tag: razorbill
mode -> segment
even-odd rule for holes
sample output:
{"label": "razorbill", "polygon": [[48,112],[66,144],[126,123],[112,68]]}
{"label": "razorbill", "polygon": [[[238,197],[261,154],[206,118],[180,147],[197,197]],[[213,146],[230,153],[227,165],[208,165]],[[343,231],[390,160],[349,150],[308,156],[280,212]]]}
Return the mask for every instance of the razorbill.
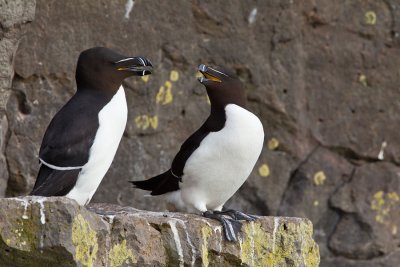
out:
{"label": "razorbill", "polygon": [[79,57],[76,70],[76,77],[77,91],[71,98],[52,119],[44,135],[39,154],[40,169],[33,189],[30,195],[47,196],[66,196],[77,201],[81,205],[86,205],[91,199],[112,162],[123,134],[127,120],[127,106],[124,89],[121,84],[125,78],[132,76],[141,76],[151,74],[152,68],[151,62],[143,57],[128,57],[103,47],[95,47],[82,52]]}
{"label": "razorbill", "polygon": [[205,86],[211,103],[211,112],[204,124],[185,141],[174,159],[170,169],[159,175],[144,181],[131,181],[136,188],[151,191],[151,195],[164,195],[176,201],[178,207],[182,202],[186,207],[194,208],[203,213],[203,216],[219,220],[224,227],[225,235],[229,241],[236,241],[242,224],[237,220],[244,220],[253,221],[257,217],[233,210],[222,211],[223,205],[239,188],[249,176],[262,150],[264,138],[263,126],[258,117],[245,108],[245,91],[239,79],[230,71],[219,68],[212,68],[201,64],[198,70],[205,76],[198,79]]}

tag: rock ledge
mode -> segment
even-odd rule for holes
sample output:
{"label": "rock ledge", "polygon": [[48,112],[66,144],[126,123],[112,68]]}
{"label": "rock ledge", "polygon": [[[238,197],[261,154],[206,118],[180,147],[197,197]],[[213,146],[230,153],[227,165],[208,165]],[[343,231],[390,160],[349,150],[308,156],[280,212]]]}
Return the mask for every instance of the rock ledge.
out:
{"label": "rock ledge", "polygon": [[92,204],[87,209],[80,206],[75,202],[66,198],[48,198],[27,197],[0,199],[0,266],[175,266],[319,266],[319,250],[312,238],[312,224],[308,219],[277,217],[262,217],[254,223],[245,223],[242,228],[241,242],[231,243],[224,240],[219,223],[191,214],[143,211],[132,208],[106,204]]}

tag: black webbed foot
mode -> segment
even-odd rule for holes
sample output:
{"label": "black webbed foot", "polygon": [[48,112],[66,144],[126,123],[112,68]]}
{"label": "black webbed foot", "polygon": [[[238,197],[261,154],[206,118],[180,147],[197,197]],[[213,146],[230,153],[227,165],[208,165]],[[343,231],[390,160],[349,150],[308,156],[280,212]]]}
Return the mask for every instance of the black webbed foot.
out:
{"label": "black webbed foot", "polygon": [[238,238],[238,233],[239,233],[241,229],[242,223],[236,220],[227,218],[222,214],[218,214],[208,211],[207,211],[203,213],[203,217],[214,219],[220,221],[223,227],[225,235],[228,241],[232,241],[236,242]]}
{"label": "black webbed foot", "polygon": [[231,209],[227,209],[229,210],[219,211],[214,211],[214,214],[226,215],[231,217],[232,219],[236,220],[255,221],[258,217],[259,216],[247,214],[242,212]]}

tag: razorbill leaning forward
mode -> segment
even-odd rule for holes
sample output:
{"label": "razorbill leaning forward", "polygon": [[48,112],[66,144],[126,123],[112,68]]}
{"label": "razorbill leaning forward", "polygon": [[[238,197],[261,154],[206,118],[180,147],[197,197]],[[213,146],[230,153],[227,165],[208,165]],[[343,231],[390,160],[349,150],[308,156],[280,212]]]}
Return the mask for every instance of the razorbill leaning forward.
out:
{"label": "razorbill leaning forward", "polygon": [[204,75],[199,80],[206,88],[211,104],[211,111],[210,115],[203,125],[184,142],[174,159],[171,167],[168,171],[150,179],[142,181],[133,181],[134,186],[141,189],[151,191],[151,195],[165,195],[196,209],[202,212],[205,217],[217,219],[223,224],[226,237],[230,241],[236,241],[241,224],[238,220],[255,220],[255,216],[249,215],[233,210],[222,211],[223,205],[239,188],[249,176],[262,150],[264,138],[263,126],[258,117],[245,108],[245,94],[242,84],[236,76],[229,71],[200,65],[198,70]]}
{"label": "razorbill leaning forward", "polygon": [[149,60],[143,57],[129,57],[121,55],[109,49],[101,47],[96,47],[84,51],[80,54],[77,65],[76,74],[77,91],[53,118],[46,131],[42,142],[39,154],[40,168],[35,185],[30,195],[49,196],[66,196],[77,201],[81,205],[86,205],[91,199],[111,164],[123,134],[127,120],[127,106],[122,81],[129,76],[141,76],[151,74],[152,66]]}

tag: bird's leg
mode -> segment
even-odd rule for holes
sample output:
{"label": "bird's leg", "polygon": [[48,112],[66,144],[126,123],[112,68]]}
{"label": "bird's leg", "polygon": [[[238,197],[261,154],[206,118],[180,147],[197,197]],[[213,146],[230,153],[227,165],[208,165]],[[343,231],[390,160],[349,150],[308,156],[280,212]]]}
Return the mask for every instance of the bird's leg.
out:
{"label": "bird's leg", "polygon": [[242,223],[236,220],[230,219],[221,214],[216,214],[210,211],[207,211],[203,213],[203,217],[214,219],[220,221],[224,229],[224,232],[226,237],[228,241],[237,241],[238,233],[239,233],[241,229]]}
{"label": "bird's leg", "polygon": [[255,221],[258,217],[259,216],[244,213],[242,212],[231,209],[227,209],[229,210],[219,211],[214,211],[214,214],[226,215],[231,217],[232,219],[236,220]]}

